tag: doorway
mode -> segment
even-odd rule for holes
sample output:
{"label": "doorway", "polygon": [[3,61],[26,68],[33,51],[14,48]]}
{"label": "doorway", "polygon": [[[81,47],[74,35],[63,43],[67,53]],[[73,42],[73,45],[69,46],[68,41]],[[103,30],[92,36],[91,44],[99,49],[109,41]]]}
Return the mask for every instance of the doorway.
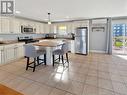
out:
{"label": "doorway", "polygon": [[113,24],[113,43],[112,50],[113,48],[112,52],[113,50],[113,54],[118,54],[127,55],[127,24],[119,23],[115,24]]}

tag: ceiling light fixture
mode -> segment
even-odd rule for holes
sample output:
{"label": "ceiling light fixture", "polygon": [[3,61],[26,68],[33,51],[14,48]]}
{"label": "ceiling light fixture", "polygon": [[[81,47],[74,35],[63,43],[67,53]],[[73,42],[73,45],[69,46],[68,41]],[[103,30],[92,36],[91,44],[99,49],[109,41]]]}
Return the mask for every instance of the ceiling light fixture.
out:
{"label": "ceiling light fixture", "polygon": [[48,13],[48,24],[51,24],[51,13]]}

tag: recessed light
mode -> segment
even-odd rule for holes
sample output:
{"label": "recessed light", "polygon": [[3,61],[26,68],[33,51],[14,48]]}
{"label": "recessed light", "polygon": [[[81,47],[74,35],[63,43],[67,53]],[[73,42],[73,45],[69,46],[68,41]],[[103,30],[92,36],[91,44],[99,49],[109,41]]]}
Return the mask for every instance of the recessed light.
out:
{"label": "recessed light", "polygon": [[22,12],[19,11],[15,11],[16,14],[20,14]]}

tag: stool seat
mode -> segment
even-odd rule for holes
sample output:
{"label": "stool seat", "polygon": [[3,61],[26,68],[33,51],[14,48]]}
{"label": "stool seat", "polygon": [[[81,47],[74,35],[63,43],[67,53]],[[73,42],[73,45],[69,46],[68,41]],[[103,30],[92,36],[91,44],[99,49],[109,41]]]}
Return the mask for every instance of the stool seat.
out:
{"label": "stool seat", "polygon": [[60,49],[57,49],[53,51],[53,55],[63,55],[64,53],[65,52]]}
{"label": "stool seat", "polygon": [[[61,58],[60,57],[62,57],[62,61],[63,67],[66,62],[68,63],[68,67],[69,65],[68,52],[68,44],[69,43],[65,42],[60,49],[57,49],[52,52],[53,53],[52,57],[53,55],[53,67],[56,60],[59,59],[59,63]],[[64,62],[64,56],[66,53],[66,60],[68,61]],[[59,55],[59,57],[60,58],[55,59],[55,55]]]}
{"label": "stool seat", "polygon": [[[46,65],[46,50],[32,45],[33,44],[26,44],[24,45],[25,51],[25,55],[27,59],[27,63],[26,70],[28,70],[28,67],[33,68],[33,73],[35,71],[35,67],[39,65],[43,63]],[[30,58],[34,58],[34,61],[30,63],[29,62]],[[44,59],[42,59],[38,58],[42,55],[44,55]],[[34,66],[30,66],[33,64],[34,64]],[[41,60],[41,63],[40,62]],[[36,62],[37,62],[37,63],[36,64]]]}

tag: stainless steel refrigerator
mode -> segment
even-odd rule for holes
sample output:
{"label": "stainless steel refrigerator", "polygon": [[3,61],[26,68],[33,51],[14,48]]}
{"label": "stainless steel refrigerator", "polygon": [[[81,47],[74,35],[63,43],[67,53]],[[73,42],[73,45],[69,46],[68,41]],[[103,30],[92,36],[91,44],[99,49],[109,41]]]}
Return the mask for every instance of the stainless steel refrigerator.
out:
{"label": "stainless steel refrigerator", "polygon": [[88,31],[87,27],[78,27],[75,32],[75,53],[83,54],[87,55],[87,47],[88,43],[87,45],[88,41]]}

